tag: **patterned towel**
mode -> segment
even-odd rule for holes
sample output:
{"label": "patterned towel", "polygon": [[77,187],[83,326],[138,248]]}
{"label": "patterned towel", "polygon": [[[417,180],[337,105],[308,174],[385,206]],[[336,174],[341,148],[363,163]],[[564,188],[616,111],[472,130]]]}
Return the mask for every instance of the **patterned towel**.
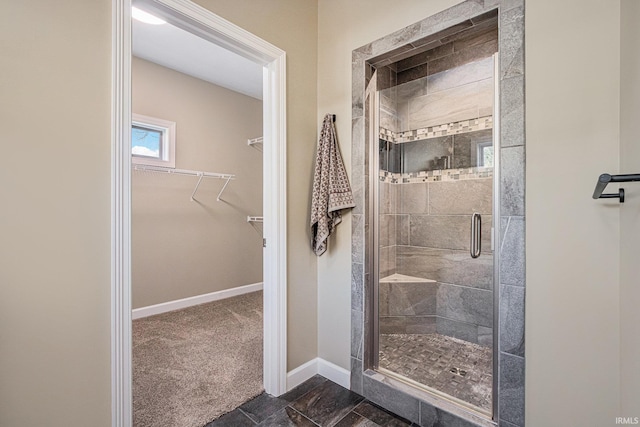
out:
{"label": "patterned towel", "polygon": [[355,205],[347,175],[337,141],[332,114],[327,114],[324,119],[318,144],[314,175],[311,212],[311,225],[313,237],[312,247],[316,255],[320,256],[327,250],[327,239],[341,221],[341,214],[340,210],[354,207]]}

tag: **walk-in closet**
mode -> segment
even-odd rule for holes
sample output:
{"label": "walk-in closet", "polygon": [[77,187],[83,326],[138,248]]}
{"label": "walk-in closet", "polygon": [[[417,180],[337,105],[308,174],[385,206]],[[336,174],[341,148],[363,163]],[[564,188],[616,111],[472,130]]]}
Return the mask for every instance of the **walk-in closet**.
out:
{"label": "walk-in closet", "polygon": [[132,93],[132,171],[131,175],[132,217],[133,423],[134,427],[191,427],[202,426],[263,391],[263,246],[262,67],[168,23],[151,24],[133,19]]}

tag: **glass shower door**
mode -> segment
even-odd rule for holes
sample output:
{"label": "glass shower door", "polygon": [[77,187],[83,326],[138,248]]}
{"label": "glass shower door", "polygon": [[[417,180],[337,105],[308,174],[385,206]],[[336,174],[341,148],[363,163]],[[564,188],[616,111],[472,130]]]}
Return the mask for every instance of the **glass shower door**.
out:
{"label": "glass shower door", "polygon": [[493,136],[494,60],[490,57],[378,91],[376,111],[369,118],[377,132],[373,163],[378,167],[375,173],[374,246],[377,250],[375,266],[377,291],[377,369],[400,380],[491,416],[493,380],[493,284],[494,262],[492,250],[494,140]]}

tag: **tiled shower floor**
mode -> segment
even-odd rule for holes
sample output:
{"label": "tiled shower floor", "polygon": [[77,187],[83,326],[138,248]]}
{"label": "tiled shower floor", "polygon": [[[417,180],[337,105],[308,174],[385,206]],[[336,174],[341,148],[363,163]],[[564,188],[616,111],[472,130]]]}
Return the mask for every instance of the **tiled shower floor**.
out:
{"label": "tiled shower floor", "polygon": [[[438,334],[380,334],[380,348],[379,367],[393,372],[483,409],[491,411],[492,369],[492,352],[490,348],[485,347],[454,338]],[[451,372],[457,368],[458,372],[465,371],[464,376]]]}

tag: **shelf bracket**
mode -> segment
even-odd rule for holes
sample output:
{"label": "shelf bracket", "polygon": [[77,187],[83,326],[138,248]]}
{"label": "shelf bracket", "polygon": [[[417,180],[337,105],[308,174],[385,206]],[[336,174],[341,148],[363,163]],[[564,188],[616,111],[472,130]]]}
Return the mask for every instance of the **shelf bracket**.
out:
{"label": "shelf bracket", "polygon": [[201,173],[197,176],[199,176],[199,178],[195,187],[191,195],[191,201],[195,201],[196,200],[194,196],[195,196],[196,193],[203,178],[204,174]]}
{"label": "shelf bracket", "polygon": [[226,181],[219,193],[216,199],[217,201],[221,201],[221,196],[232,178],[230,175],[229,177],[227,177]]}

